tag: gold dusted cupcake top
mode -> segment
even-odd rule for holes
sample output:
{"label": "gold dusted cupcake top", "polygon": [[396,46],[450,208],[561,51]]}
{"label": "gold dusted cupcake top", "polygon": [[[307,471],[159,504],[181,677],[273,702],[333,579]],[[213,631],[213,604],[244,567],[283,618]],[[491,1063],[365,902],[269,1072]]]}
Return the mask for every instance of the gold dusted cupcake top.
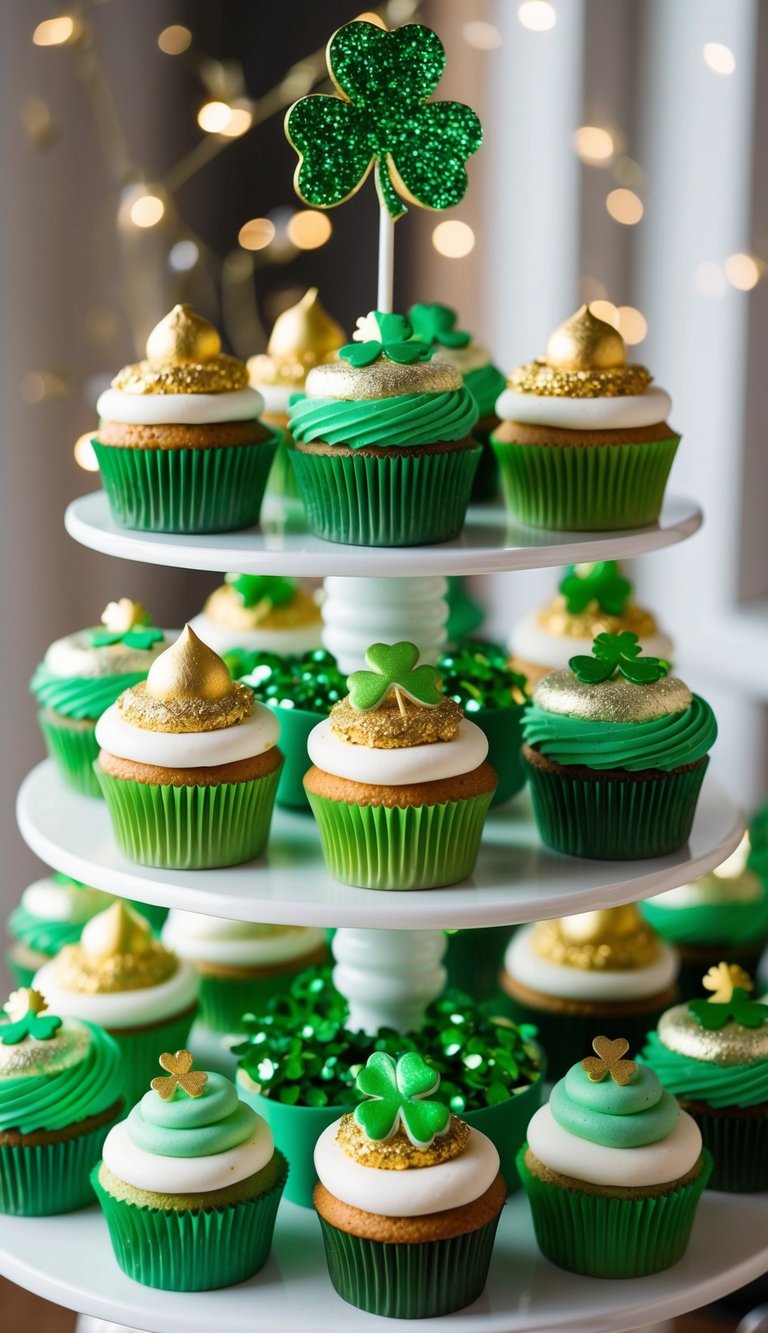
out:
{"label": "gold dusted cupcake top", "polygon": [[162,984],[173,976],[178,968],[177,958],[154,937],[148,922],[123,902],[118,901],[88,922],[78,943],[65,946],[56,957],[54,966],[57,983],[65,990],[82,994],[104,994],[129,990],[138,990]]}
{"label": "gold dusted cupcake top", "polygon": [[709,969],[702,982],[703,988],[711,993],[707,999],[696,999],[672,1008],[663,1014],[658,1025],[658,1038],[666,1048],[685,1057],[726,1067],[768,1060],[768,1005],[749,999],[755,986],[749,974],[737,964],[722,962]]}
{"label": "gold dusted cupcake top", "polygon": [[432,1166],[451,1160],[462,1155],[468,1144],[470,1131],[469,1126],[456,1116],[451,1114],[447,1130],[425,1147],[415,1145],[401,1126],[385,1141],[371,1140],[352,1114],[343,1116],[339,1124],[336,1140],[347,1156],[364,1166],[388,1170],[402,1170]]}
{"label": "gold dusted cupcake top", "polygon": [[403,749],[454,739],[464,716],[460,706],[442,694],[440,677],[436,668],[427,664],[418,665],[420,653],[417,646],[407,640],[390,645],[380,643],[371,645],[364,655],[367,669],[353,672],[347,679],[349,695],[334,705],[330,714],[331,729],[335,736],[348,743],[376,749]]}
{"label": "gold dusted cupcake top", "polygon": [[640,395],[648,391],[652,378],[645,366],[628,364],[625,341],[614,327],[596,316],[588,305],[583,305],[578,311],[555,330],[549,339],[545,355],[514,369],[508,379],[508,387],[516,392],[553,397],[583,398]]}
{"label": "gold dusted cupcake top", "polygon": [[294,580],[280,576],[231,574],[226,575],[225,584],[215,589],[206,600],[204,610],[209,619],[221,627],[236,631],[293,629],[322,624],[322,619],[319,606],[312,592]]}
{"label": "gold dusted cupcake top", "polygon": [[407,1052],[396,1060],[386,1052],[376,1050],[359,1071],[356,1080],[356,1090],[369,1100],[361,1101],[352,1114],[343,1117],[338,1123],[336,1142],[345,1154],[363,1166],[388,1170],[424,1169],[461,1156],[468,1146],[471,1131],[468,1125],[451,1114],[445,1103],[432,1099],[440,1084],[440,1075],[415,1051]]}
{"label": "gold dusted cupcake top", "polygon": [[218,730],[241,723],[253,713],[253,693],[248,687],[234,681],[224,661],[195,634],[188,624],[175,643],[154,661],[145,681],[124,691],[116,702],[121,718],[133,725],[153,732],[186,733]]}
{"label": "gold dusted cupcake top", "polygon": [[540,958],[551,963],[584,971],[629,971],[649,966],[657,960],[661,951],[661,944],[657,935],[644,920],[633,903],[622,906],[572,915],[537,923],[531,934],[532,947]]}
{"label": "gold dusted cupcake top", "polygon": [[251,385],[258,388],[263,385],[285,386],[299,390],[303,387],[307,374],[313,367],[335,360],[339,348],[346,340],[345,332],[320,304],[317,287],[310,287],[299,302],[283,312],[276,321],[265,352],[248,358],[247,367]]}
{"label": "gold dusted cupcake top", "polygon": [[146,359],[123,368],[112,381],[112,387],[129,394],[216,394],[248,388],[248,373],[245,363],[236,358],[222,354],[220,336],[214,327],[188,305],[178,304],[152,330],[146,343]]}

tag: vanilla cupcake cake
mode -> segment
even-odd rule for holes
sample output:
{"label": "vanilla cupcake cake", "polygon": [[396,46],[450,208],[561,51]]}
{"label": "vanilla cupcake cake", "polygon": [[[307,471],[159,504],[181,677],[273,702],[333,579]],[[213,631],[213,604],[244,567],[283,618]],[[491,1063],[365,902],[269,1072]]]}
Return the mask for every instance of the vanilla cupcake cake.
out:
{"label": "vanilla cupcake cake", "polygon": [[239,650],[249,653],[268,652],[281,655],[299,655],[322,647],[322,619],[317,594],[296,580],[280,576],[231,574],[226,575],[225,582],[210,594],[201,612],[190,621],[191,627],[200,638],[220,655]]}

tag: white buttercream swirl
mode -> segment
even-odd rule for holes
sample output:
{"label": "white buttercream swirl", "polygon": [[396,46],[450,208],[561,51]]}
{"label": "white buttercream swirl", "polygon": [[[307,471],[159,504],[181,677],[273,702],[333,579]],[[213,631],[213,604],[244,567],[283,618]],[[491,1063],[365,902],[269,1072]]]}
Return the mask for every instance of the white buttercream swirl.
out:
{"label": "white buttercream swirl", "polygon": [[99,890],[70,883],[61,883],[52,877],[45,877],[34,882],[25,889],[22,895],[21,904],[31,915],[46,921],[80,924],[87,922],[93,915],[108,908],[114,901],[113,895]]}
{"label": "white buttercream swirl", "polygon": [[263,400],[263,410],[269,413],[278,413],[287,415],[291,398],[298,392],[303,392],[299,386],[280,384],[259,384],[258,391]]}
{"label": "white buttercream swirl", "polygon": [[645,998],[666,990],[674,983],[679,968],[675,950],[660,942],[658,959],[648,965],[632,969],[615,970],[601,969],[588,970],[554,963],[540,957],[533,947],[532,939],[536,928],[535,924],[522,927],[516,932],[506,950],[504,966],[507,974],[525,986],[548,995],[574,1000],[613,1003]]}
{"label": "white buttercream swirl", "polygon": [[95,679],[110,675],[135,674],[146,673],[151,662],[164,651],[178,636],[178,631],[163,631],[164,638],[158,641],[149,649],[138,649],[119,643],[95,647],[91,641],[92,634],[101,630],[103,625],[78,631],[53,642],[45,653],[44,663],[52,675],[63,678],[72,677]]}
{"label": "white buttercream swirl", "polygon": [[95,733],[97,742],[102,749],[124,760],[167,768],[184,768],[209,767],[238,762],[261,754],[276,745],[279,733],[279,721],[274,711],[255,702],[252,714],[235,725],[206,732],[176,733],[153,731],[133,725],[122,717],[115,703],[98,720]]}
{"label": "white buttercream swirl", "polygon": [[665,422],[671,409],[671,397],[662,389],[655,387],[640,395],[571,398],[523,393],[507,388],[500,395],[496,404],[496,414],[503,420],[556,428],[589,431],[634,429]]}
{"label": "white buttercream swirl", "polygon": [[260,1116],[253,1137],[236,1147],[220,1153],[191,1157],[171,1157],[145,1151],[132,1142],[127,1127],[127,1121],[123,1121],[111,1129],[105,1141],[102,1156],[107,1169],[118,1179],[136,1188],[163,1194],[195,1194],[219,1190],[235,1184],[262,1170],[274,1156],[274,1141],[270,1128]]}
{"label": "white buttercream swirl", "polygon": [[215,623],[203,610],[189,622],[196,634],[210,647],[220,655],[237,648],[250,652],[268,651],[281,655],[299,655],[322,647],[322,626],[321,622],[288,628],[237,629]]}
{"label": "white buttercream swirl", "polygon": [[691,1116],[682,1110],[671,1134],[658,1142],[630,1148],[617,1148],[595,1143],[566,1131],[555,1120],[548,1104],[536,1111],[528,1126],[527,1135],[528,1145],[537,1159],[551,1170],[594,1185],[638,1188],[662,1185],[681,1178],[694,1167],[701,1153],[702,1143],[701,1133]]}
{"label": "white buttercream swirl", "polygon": [[123,424],[154,425],[186,424],[191,425],[225,423],[259,418],[264,406],[264,400],[260,392],[251,387],[221,393],[167,394],[160,393],[140,394],[109,388],[100,395],[97,402],[97,410],[101,420]]}
{"label": "white buttercream swirl", "polygon": [[[567,668],[570,658],[576,655],[592,655],[593,637],[579,638],[547,633],[537,624],[537,614],[533,613],[517,624],[509,635],[508,645],[510,653],[525,661],[554,670]],[[640,644],[643,654],[670,660],[674,651],[671,639],[663,632],[641,637]]]}
{"label": "white buttercream swirl", "polygon": [[363,783],[386,786],[402,785],[447,779],[473,771],[486,759],[489,744],[484,733],[476,724],[462,718],[455,738],[450,741],[386,750],[349,743],[337,737],[332,731],[330,719],[319,723],[310,733],[307,746],[310,759],[317,768],[338,777]]}
{"label": "white buttercream swirl", "polygon": [[162,931],[163,944],[183,958],[234,966],[257,967],[292,962],[319,949],[325,943],[325,929],[317,927],[298,927],[267,925],[216,918],[202,914],[172,909]]}
{"label": "white buttercream swirl", "polygon": [[98,993],[82,993],[65,989],[58,980],[55,957],[43,966],[34,977],[33,986],[43,994],[52,1013],[65,1017],[75,1017],[95,1023],[110,1031],[151,1024],[184,1012],[196,1001],[199,984],[198,975],[188,963],[180,962],[176,971],[167,981],[139,989]]}

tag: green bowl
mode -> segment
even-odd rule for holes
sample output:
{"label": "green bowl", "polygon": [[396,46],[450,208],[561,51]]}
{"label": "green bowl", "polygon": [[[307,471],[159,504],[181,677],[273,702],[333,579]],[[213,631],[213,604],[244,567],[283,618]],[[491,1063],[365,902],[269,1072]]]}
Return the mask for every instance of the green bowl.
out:
{"label": "green bowl", "polygon": [[314,1164],[314,1148],[322,1132],[336,1120],[352,1111],[353,1106],[340,1106],[310,1107],[283,1103],[246,1090],[239,1079],[237,1084],[240,1097],[268,1122],[276,1145],[288,1160],[290,1167],[284,1198],[302,1207],[313,1208],[312,1194],[318,1179]]}
{"label": "green bowl", "polygon": [[468,718],[482,729],[489,743],[488,761],[498,776],[498,786],[490,803],[493,808],[506,802],[519,792],[525,784],[527,775],[522,756],[522,720],[525,709],[525,704],[513,704],[503,708],[487,708],[467,714]]}
{"label": "green bowl", "polygon": [[518,1190],[521,1184],[515,1158],[526,1139],[529,1122],[542,1103],[544,1081],[546,1076],[546,1061],[543,1051],[541,1057],[541,1072],[536,1081],[504,1102],[463,1113],[461,1118],[470,1126],[486,1135],[493,1143],[499,1153],[501,1174],[506,1184],[508,1195]]}
{"label": "green bowl", "polygon": [[277,805],[309,811],[310,807],[303,784],[303,779],[311,765],[307,750],[307,740],[314,727],[326,719],[326,715],[299,709],[287,709],[276,707],[274,711],[280,723],[279,746],[285,758],[277,789]]}

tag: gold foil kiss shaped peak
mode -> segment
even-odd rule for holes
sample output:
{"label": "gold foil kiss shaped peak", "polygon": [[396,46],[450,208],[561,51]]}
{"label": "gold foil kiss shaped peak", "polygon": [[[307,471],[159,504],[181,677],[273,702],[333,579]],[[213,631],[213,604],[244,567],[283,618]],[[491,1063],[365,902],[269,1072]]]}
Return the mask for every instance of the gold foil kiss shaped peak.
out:
{"label": "gold foil kiss shaped peak", "polygon": [[268,344],[267,350],[270,356],[280,359],[294,359],[309,366],[322,362],[339,348],[346,340],[346,334],[339,324],[331,317],[320,303],[317,287],[310,287],[299,302],[282,312],[275,322]]}
{"label": "gold foil kiss shaped peak", "polygon": [[92,918],[84,927],[80,942],[81,952],[94,962],[118,956],[131,955],[135,957],[152,951],[154,947],[149,923],[122,901],[117,901],[105,911]]}
{"label": "gold foil kiss shaped peak", "polygon": [[553,332],[548,341],[546,351],[546,362],[552,368],[569,371],[606,370],[620,369],[627,364],[626,346],[620,333],[611,325],[594,315],[588,305],[584,305]]}
{"label": "gold foil kiss shaped peak", "polygon": [[146,357],[152,365],[175,364],[203,364],[221,356],[221,339],[215,327],[202,317],[190,305],[178,304],[152,330],[146,343]]}
{"label": "gold foil kiss shaped peak", "polygon": [[146,683],[146,694],[164,703],[189,700],[219,702],[233,695],[234,684],[231,674],[223,660],[197,636],[187,624],[176,642],[156,659],[149,671]]}

